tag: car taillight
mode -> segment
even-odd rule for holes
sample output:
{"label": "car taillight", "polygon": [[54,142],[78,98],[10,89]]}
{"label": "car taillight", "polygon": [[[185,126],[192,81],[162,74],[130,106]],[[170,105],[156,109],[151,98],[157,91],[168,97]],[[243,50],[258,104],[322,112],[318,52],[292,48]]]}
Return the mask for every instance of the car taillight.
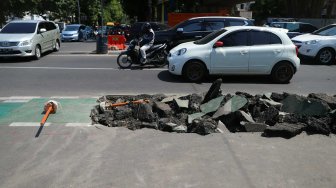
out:
{"label": "car taillight", "polygon": [[295,46],[296,52],[297,57],[298,55],[298,48],[299,47]]}

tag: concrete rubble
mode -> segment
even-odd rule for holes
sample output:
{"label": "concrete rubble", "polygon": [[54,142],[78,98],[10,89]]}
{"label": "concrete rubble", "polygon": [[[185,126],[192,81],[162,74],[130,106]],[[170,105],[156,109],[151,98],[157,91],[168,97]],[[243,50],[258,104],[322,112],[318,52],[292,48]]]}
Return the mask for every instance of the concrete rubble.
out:
{"label": "concrete rubble", "polygon": [[295,94],[283,93],[267,93],[254,96],[248,93],[240,92],[236,92],[235,95],[222,93],[221,88],[222,79],[218,79],[212,85],[207,93],[197,94],[193,94],[182,96],[167,96],[163,94],[153,95],[121,96],[106,95],[97,100],[98,104],[92,109],[90,115],[93,124],[100,124],[112,127],[125,127],[131,130],[146,128],[154,129],[167,132],[184,133],[196,133],[202,135],[207,135],[213,133],[221,133],[225,134],[239,132],[261,132],[263,137],[276,137],[291,138],[303,132],[309,134],[321,134],[325,135],[336,134],[336,96],[330,96],[326,94],[318,93],[313,93],[306,96],[300,96]]}

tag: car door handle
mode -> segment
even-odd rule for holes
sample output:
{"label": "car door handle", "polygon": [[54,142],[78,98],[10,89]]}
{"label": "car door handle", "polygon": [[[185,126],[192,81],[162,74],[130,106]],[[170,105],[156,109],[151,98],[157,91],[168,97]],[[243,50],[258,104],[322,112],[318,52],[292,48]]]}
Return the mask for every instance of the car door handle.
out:
{"label": "car door handle", "polygon": [[277,53],[281,53],[283,51],[279,49],[275,49],[277,50],[273,50],[275,54],[276,53],[277,55]]}
{"label": "car door handle", "polygon": [[242,50],[240,51],[241,55],[244,55],[248,53],[248,50]]}

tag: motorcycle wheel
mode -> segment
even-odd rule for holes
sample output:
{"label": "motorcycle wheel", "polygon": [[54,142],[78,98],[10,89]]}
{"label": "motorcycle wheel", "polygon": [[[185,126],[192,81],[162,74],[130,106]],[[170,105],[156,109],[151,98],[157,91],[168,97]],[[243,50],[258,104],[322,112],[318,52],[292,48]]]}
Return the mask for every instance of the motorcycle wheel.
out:
{"label": "motorcycle wheel", "polygon": [[161,53],[157,55],[157,58],[158,60],[155,64],[156,67],[165,67],[163,66],[167,65],[167,55],[165,53]]}
{"label": "motorcycle wheel", "polygon": [[126,52],[122,52],[122,54],[121,52],[117,59],[117,63],[119,66],[119,67],[123,69],[130,68],[133,63],[131,57],[129,55],[128,56]]}

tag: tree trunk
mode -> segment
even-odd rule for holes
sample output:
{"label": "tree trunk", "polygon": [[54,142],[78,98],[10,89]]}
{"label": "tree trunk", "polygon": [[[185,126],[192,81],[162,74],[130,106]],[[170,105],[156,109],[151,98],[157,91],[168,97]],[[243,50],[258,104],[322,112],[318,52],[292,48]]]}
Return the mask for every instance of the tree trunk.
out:
{"label": "tree trunk", "polygon": [[147,0],[147,4],[148,2],[147,6],[146,19],[146,21],[151,21],[152,19],[152,0]]}

